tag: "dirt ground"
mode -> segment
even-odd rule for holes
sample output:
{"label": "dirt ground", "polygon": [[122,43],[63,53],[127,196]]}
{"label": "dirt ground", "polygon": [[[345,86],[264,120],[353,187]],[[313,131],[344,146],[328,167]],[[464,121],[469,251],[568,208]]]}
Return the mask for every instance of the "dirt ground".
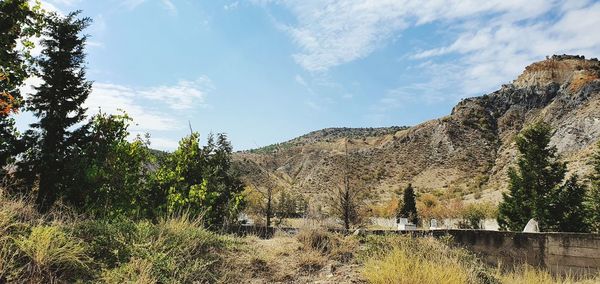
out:
{"label": "dirt ground", "polygon": [[262,239],[255,237],[244,238],[247,243],[246,249],[240,251],[229,257],[232,270],[232,277],[239,279],[239,283],[359,283],[366,283],[361,276],[360,266],[350,251],[356,249],[356,245],[343,243],[330,250],[322,250],[307,246],[299,241],[297,237],[280,234],[270,239]]}

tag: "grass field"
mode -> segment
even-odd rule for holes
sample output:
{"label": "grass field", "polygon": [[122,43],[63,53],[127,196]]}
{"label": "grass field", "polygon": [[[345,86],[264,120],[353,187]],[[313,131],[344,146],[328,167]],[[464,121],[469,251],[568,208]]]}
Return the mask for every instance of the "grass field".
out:
{"label": "grass field", "polygon": [[295,236],[278,233],[271,239],[260,239],[256,237],[239,237],[213,233],[201,227],[199,221],[186,215],[164,217],[155,222],[120,219],[102,220],[87,219],[64,208],[43,216],[38,214],[27,201],[0,197],[0,283],[66,283],[83,282],[106,283],[402,283],[599,283],[599,277],[576,281],[572,278],[557,279],[546,272],[529,267],[517,267],[514,272],[503,272],[493,267],[488,267],[468,251],[450,246],[449,240],[428,238],[413,238],[405,236],[347,236],[331,233],[316,225],[305,225]]}

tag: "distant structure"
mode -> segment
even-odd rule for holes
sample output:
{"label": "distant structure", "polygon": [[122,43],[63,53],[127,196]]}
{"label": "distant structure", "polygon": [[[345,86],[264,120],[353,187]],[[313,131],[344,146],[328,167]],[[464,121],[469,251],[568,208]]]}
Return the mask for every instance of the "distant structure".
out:
{"label": "distant structure", "polygon": [[534,219],[530,219],[526,225],[523,231],[524,232],[531,233],[535,233],[540,232],[538,222]]}

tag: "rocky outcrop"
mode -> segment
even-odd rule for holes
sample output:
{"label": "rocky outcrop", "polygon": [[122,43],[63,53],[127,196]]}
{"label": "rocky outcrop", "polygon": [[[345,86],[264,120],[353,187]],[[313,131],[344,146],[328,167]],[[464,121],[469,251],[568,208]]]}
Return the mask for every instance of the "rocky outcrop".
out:
{"label": "rocky outcrop", "polygon": [[498,201],[502,190],[506,190],[506,170],[514,162],[516,154],[513,137],[530,123],[540,120],[547,122],[556,130],[550,142],[557,147],[562,158],[569,162],[570,173],[586,174],[589,170],[586,160],[600,136],[600,63],[597,59],[587,60],[580,56],[560,55],[530,65],[513,83],[504,85],[497,91],[487,95],[463,100],[454,107],[450,115],[408,128],[387,128],[376,131],[361,129],[339,128],[317,131],[264,151],[258,150],[236,154],[236,160],[246,179],[254,179],[266,173],[280,186],[301,192],[318,201],[324,192],[340,184],[343,167],[344,144],[347,138],[353,162],[353,172],[372,192],[375,199],[387,199],[394,191],[411,182],[420,191],[434,191],[447,197],[480,198]]}

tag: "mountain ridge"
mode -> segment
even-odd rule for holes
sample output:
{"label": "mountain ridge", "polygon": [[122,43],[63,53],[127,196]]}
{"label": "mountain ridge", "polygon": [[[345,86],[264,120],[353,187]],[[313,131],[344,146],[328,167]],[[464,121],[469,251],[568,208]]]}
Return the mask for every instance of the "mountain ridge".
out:
{"label": "mountain ridge", "polygon": [[[247,181],[267,180],[274,185],[302,193],[318,203],[329,189],[339,185],[341,178],[344,144],[348,141],[350,152],[354,158],[355,174],[373,194],[373,201],[390,199],[394,192],[412,182],[419,192],[434,192],[448,198],[462,198],[468,200],[484,199],[499,202],[502,191],[506,189],[506,171],[515,159],[514,136],[530,123],[541,120],[550,124],[556,130],[551,141],[565,161],[569,162],[569,173],[584,175],[590,170],[586,160],[594,145],[600,138],[600,64],[597,59],[586,59],[582,56],[564,55],[555,55],[544,60],[531,64],[511,83],[502,85],[499,90],[482,96],[464,99],[454,106],[449,115],[421,123],[411,127],[383,128],[388,130],[373,133],[357,131],[362,134],[355,137],[341,134],[352,132],[350,128],[328,128],[338,131],[337,135],[328,136],[328,129],[312,132],[286,142],[285,147],[271,147],[270,151],[256,152],[248,151],[236,153],[234,160],[242,172],[242,177]],[[306,139],[306,137],[319,137],[320,133],[323,139]]]}

